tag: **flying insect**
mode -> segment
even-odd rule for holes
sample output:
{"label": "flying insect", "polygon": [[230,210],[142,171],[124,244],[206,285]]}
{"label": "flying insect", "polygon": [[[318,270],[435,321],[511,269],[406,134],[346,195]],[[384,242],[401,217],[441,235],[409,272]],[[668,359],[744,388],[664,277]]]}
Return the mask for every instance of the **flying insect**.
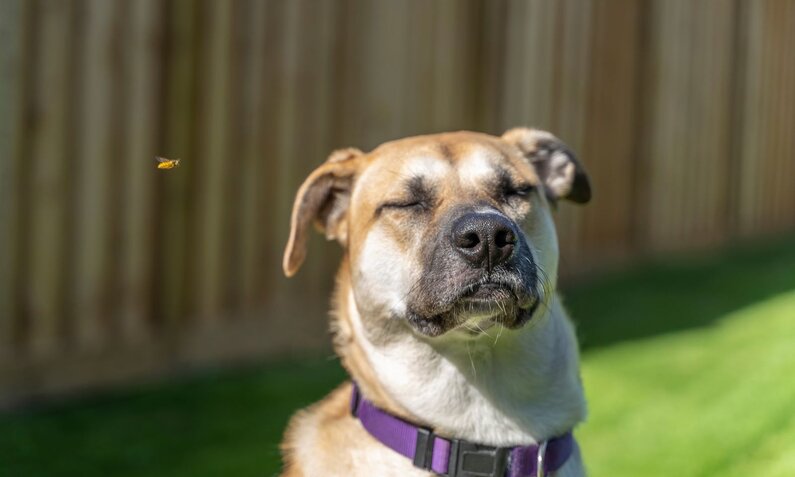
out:
{"label": "flying insect", "polygon": [[159,156],[155,158],[157,162],[157,169],[173,169],[180,165],[180,159],[168,159]]}

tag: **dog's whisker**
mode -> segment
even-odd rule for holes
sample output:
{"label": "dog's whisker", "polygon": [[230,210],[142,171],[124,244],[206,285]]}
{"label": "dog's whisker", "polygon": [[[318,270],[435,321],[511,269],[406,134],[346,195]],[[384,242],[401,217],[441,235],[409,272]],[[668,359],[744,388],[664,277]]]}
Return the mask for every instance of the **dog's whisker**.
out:
{"label": "dog's whisker", "polygon": [[496,345],[501,335],[504,328],[504,326],[500,325],[498,325],[499,327],[493,346],[497,346]]}
{"label": "dog's whisker", "polygon": [[475,325],[480,332],[481,333],[485,335],[490,339],[491,339],[491,335],[485,330],[481,328],[479,323],[475,323]]}
{"label": "dog's whisker", "polygon": [[472,357],[469,340],[466,343],[467,352],[470,362],[473,373],[473,375],[476,379],[477,375],[477,370],[474,364],[474,361]]}

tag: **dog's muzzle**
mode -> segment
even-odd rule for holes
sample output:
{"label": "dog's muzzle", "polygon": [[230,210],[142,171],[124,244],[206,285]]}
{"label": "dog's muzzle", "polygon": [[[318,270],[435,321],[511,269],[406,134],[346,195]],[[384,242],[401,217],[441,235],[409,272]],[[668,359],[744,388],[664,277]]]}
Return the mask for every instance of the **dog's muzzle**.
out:
{"label": "dog's muzzle", "polygon": [[498,211],[475,212],[470,209],[454,215],[426,251],[426,267],[418,284],[409,296],[409,321],[421,334],[437,336],[457,327],[476,335],[496,323],[514,330],[528,322],[542,299],[538,270],[525,238],[517,224]]}

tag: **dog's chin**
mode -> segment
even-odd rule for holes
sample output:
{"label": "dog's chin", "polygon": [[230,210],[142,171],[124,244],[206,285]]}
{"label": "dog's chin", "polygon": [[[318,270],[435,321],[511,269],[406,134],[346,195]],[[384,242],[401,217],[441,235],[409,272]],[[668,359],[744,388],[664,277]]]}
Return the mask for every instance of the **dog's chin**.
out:
{"label": "dog's chin", "polygon": [[485,284],[468,289],[443,312],[428,317],[415,313],[410,313],[408,320],[416,332],[429,337],[437,337],[452,331],[471,337],[486,334],[489,329],[495,326],[500,326],[510,329],[519,329],[529,322],[537,309],[541,299],[528,293],[517,293],[505,286],[489,284]]}

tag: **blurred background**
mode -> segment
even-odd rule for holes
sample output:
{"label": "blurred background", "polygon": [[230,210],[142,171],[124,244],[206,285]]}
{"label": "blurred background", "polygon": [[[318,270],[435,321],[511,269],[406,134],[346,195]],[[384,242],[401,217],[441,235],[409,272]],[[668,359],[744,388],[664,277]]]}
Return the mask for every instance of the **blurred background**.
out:
{"label": "blurred background", "polygon": [[[277,442],[290,412],[324,395],[346,376],[331,356],[327,325],[328,297],[340,250],[316,237],[299,276],[287,281],[280,266],[293,196],[302,179],[335,148],[354,146],[367,150],[389,139],[462,128],[498,134],[515,125],[550,129],[576,151],[590,173],[595,195],[588,207],[561,206],[557,217],[562,250],[563,286],[583,341],[583,370],[593,416],[580,433],[591,475],[739,475],[750,469],[768,475],[795,475],[795,387],[790,376],[795,354],[795,2],[784,0],[406,0],[110,0],[0,0],[0,409],[0,475],[270,475],[278,470]],[[182,159],[178,169],[156,170],[154,156]]]}

